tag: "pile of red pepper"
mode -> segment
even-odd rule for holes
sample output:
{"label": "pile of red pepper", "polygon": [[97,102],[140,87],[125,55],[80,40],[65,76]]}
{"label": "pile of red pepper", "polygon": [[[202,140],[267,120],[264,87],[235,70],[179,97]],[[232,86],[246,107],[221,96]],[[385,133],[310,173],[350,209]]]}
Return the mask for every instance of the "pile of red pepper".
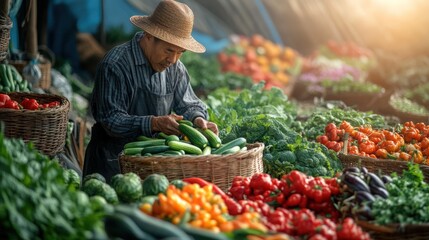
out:
{"label": "pile of red pepper", "polygon": [[60,106],[60,102],[58,101],[52,101],[48,103],[42,103],[44,104],[39,103],[36,99],[30,98],[25,98],[19,103],[16,101],[10,98],[10,96],[6,94],[0,94],[0,108],[6,108],[15,109],[20,110],[18,109],[36,110],[55,107]]}
{"label": "pile of red pepper", "polygon": [[308,240],[335,239],[370,239],[368,234],[364,232],[352,219],[348,218],[339,223],[339,213],[331,201],[331,197],[340,194],[340,188],[336,178],[324,178],[308,176],[301,172],[297,171],[291,171],[290,173],[283,176],[281,180],[274,178],[267,174],[263,173],[256,174],[251,177],[236,176],[233,180],[232,186],[227,194],[220,189],[216,185],[196,177],[184,179],[182,180],[189,183],[194,183],[204,186],[208,184],[212,184],[214,192],[221,195],[228,209],[229,214],[233,216],[239,215],[248,212],[259,212],[263,217],[264,225],[272,231],[286,233],[293,236],[306,236]]}
{"label": "pile of red pepper", "polygon": [[316,214],[333,219],[334,221],[338,219],[339,213],[331,201],[331,197],[340,194],[340,188],[336,178],[325,178],[308,176],[301,172],[295,170],[283,176],[281,180],[274,178],[267,174],[263,173],[255,174],[251,178],[238,176],[233,179],[232,185],[229,191],[230,196],[237,200],[249,200],[253,201],[260,200],[274,207],[282,207],[287,209],[294,208],[307,208],[313,210]]}

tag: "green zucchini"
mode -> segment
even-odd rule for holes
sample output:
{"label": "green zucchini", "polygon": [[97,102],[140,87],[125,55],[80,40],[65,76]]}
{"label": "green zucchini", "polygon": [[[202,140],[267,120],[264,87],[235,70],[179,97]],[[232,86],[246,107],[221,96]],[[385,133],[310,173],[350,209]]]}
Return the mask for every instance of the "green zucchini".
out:
{"label": "green zucchini", "polygon": [[165,145],[165,139],[151,139],[153,140],[138,141],[132,142],[128,142],[130,143],[125,144],[124,149],[129,148],[142,148],[150,146],[154,146]]}
{"label": "green zucchini", "polygon": [[202,154],[202,150],[196,146],[194,146],[194,145],[179,141],[170,141],[168,144],[168,145],[171,149],[179,151],[181,150],[185,151],[185,153],[200,155]]}
{"label": "green zucchini", "polygon": [[179,228],[185,232],[187,234],[195,239],[202,240],[228,240],[229,238],[225,235],[222,233],[215,233],[215,232],[199,228],[192,227],[185,224],[181,224],[183,225],[179,225]]}
{"label": "green zucchini", "polygon": [[221,154],[227,150],[236,146],[243,147],[244,147],[247,142],[246,138],[240,137],[220,146],[219,148],[212,152],[214,154]]}
{"label": "green zucchini", "polygon": [[193,239],[172,223],[152,217],[141,212],[138,209],[129,207],[125,205],[116,205],[115,208],[115,212],[124,214],[131,218],[141,230],[151,235],[157,239],[161,239],[170,237],[175,239],[186,240],[191,240]]}
{"label": "green zucchini", "polygon": [[164,152],[163,153],[171,155],[185,155],[181,152],[183,151],[173,150],[168,150]]}
{"label": "green zucchini", "polygon": [[199,131],[195,128],[192,127],[185,124],[179,124],[179,129],[183,134],[187,136],[192,144],[202,149],[207,146],[208,142],[207,138]]}
{"label": "green zucchini", "polygon": [[143,148],[138,148],[138,147],[136,148],[125,148],[124,151],[124,155],[141,155],[141,150],[142,152]]}
{"label": "green zucchini", "polygon": [[141,154],[142,155],[147,154],[145,153],[155,154],[159,153],[164,152],[170,149],[170,147],[165,145],[160,145],[158,146],[149,146],[142,149]]}
{"label": "green zucchini", "polygon": [[210,155],[211,153],[211,148],[209,145],[205,147],[202,152],[202,155]]}
{"label": "green zucchini", "polygon": [[165,142],[167,145],[169,141],[180,141],[179,137],[176,135],[170,135],[165,138]]}
{"label": "green zucchini", "polygon": [[138,136],[136,140],[138,141],[142,141],[153,140],[156,138],[152,138],[142,135],[140,136]]}
{"label": "green zucchini", "polygon": [[108,236],[112,239],[139,239],[156,240],[153,236],[148,234],[141,229],[131,218],[124,214],[117,212],[113,214],[107,214],[104,218],[104,224],[105,230]]}
{"label": "green zucchini", "polygon": [[159,138],[166,139],[169,135],[166,134],[162,132],[161,131],[158,135]]}
{"label": "green zucchini", "polygon": [[192,127],[194,126],[192,122],[188,120],[184,119],[176,121],[180,124],[185,124]]}
{"label": "green zucchini", "polygon": [[200,130],[207,139],[210,146],[214,148],[219,148],[221,146],[222,142],[218,135],[217,135],[212,131],[209,129],[204,129],[206,130],[201,129]]}
{"label": "green zucchini", "polygon": [[241,150],[240,146],[236,146],[232,147],[228,149],[223,152],[222,151],[222,155],[230,154],[235,153]]}

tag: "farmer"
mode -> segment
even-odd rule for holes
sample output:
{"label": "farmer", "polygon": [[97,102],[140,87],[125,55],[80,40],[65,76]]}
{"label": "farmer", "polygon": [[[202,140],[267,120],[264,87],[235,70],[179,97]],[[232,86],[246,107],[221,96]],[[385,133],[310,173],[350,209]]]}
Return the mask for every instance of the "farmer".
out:
{"label": "farmer", "polygon": [[98,66],[91,102],[91,111],[96,122],[92,128],[91,139],[86,150],[83,173],[84,176],[93,173],[100,173],[108,180],[114,175],[120,173],[118,156],[127,142],[135,141],[136,137],[143,135],[150,137],[159,132],[180,135],[177,120],[186,119],[192,121],[194,125],[203,129],[209,128],[217,134],[218,130],[216,124],[207,120],[207,109],[203,103],[194,93],[190,84],[190,77],[185,66],[178,60],[186,50],[198,53],[204,53],[206,48],[191,36],[194,18],[192,10],[185,4],[171,0],[165,0],[160,2],[154,11],[150,16],[131,16],[130,21],[144,31],[139,32],[129,41],[110,50]]}

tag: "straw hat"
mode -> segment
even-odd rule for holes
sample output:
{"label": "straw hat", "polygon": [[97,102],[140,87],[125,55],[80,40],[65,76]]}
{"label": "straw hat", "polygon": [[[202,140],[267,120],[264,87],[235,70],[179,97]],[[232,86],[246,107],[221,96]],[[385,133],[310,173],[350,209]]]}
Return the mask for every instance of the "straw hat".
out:
{"label": "straw hat", "polygon": [[129,19],[133,24],[148,33],[160,39],[172,44],[193,52],[200,53],[205,52],[205,47],[194,39],[191,35],[194,19],[193,11],[185,4],[171,0],[162,0],[150,16],[133,16]]}

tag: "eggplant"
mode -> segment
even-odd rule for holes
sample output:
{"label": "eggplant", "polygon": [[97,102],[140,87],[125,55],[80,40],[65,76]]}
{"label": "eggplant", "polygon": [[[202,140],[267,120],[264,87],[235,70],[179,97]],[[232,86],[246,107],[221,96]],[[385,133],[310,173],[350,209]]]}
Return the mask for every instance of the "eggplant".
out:
{"label": "eggplant", "polygon": [[383,197],[381,198],[387,199],[389,197],[389,193],[388,192],[385,188],[377,187],[371,187],[371,192],[373,195]]}
{"label": "eggplant", "polygon": [[375,198],[371,193],[364,191],[356,191],[355,193],[355,197],[356,201],[360,204],[364,202],[372,203],[375,199]]}
{"label": "eggplant", "polygon": [[345,173],[344,176],[343,180],[346,185],[353,191],[363,191],[370,192],[370,188],[369,187],[363,179],[351,173]]}
{"label": "eggplant", "polygon": [[385,184],[383,182],[376,174],[370,172],[367,174],[368,180],[368,184],[370,188],[374,187],[378,187],[386,189],[385,188]]}
{"label": "eggplant", "polygon": [[381,177],[381,181],[382,180],[384,184],[387,184],[393,181],[393,180],[390,176],[386,175],[384,175]]}
{"label": "eggplant", "polygon": [[357,167],[349,167],[343,170],[343,172],[344,174],[350,172],[356,173],[360,173],[361,172],[359,168]]}
{"label": "eggplant", "polygon": [[366,176],[368,173],[368,169],[365,167],[361,167],[360,171],[361,171],[364,176]]}
{"label": "eggplant", "polygon": [[353,210],[353,214],[355,214],[358,218],[358,219],[367,221],[375,219],[374,218],[371,208],[368,205],[364,204],[358,208]]}

